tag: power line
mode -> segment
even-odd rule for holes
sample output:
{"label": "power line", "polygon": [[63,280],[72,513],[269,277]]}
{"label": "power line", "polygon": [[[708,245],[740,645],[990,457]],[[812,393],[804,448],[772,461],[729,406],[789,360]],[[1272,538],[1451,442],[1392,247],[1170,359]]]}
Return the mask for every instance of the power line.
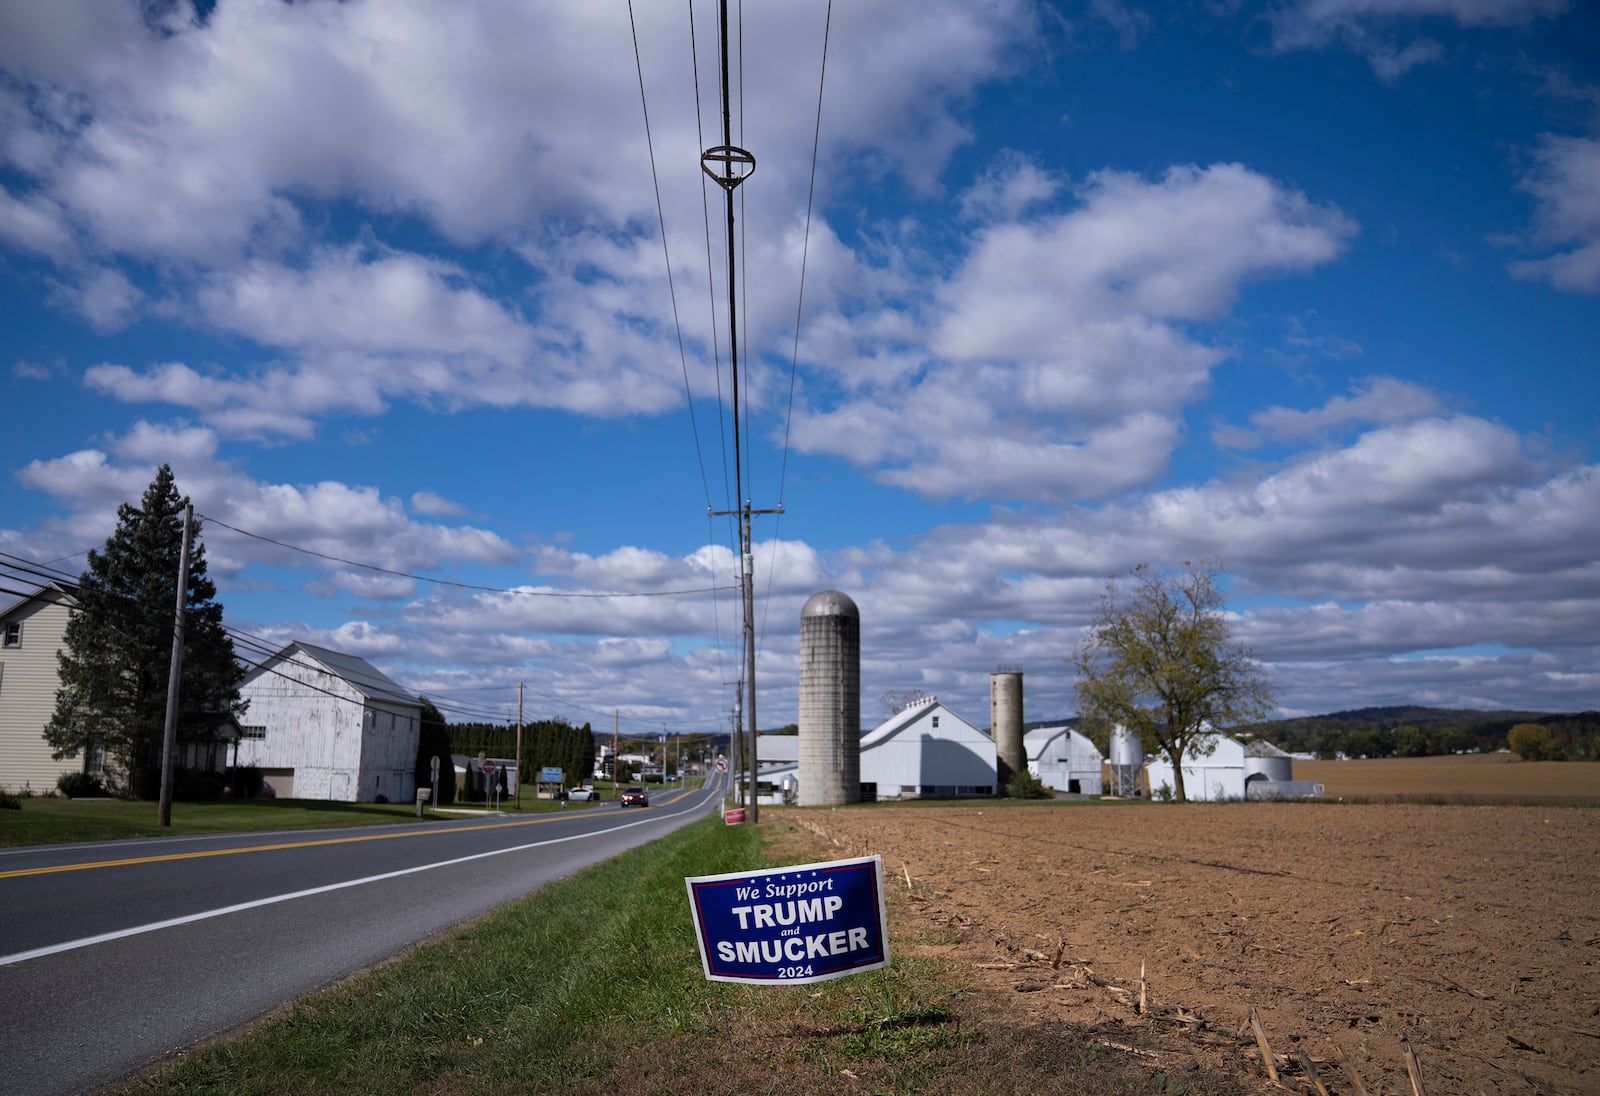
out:
{"label": "power line", "polygon": [[763,610],[762,633],[764,637],[772,601],[772,587],[775,580],[776,558],[779,549],[788,460],[791,450],[790,436],[792,427],[799,344],[802,326],[804,294],[809,250],[809,234],[813,215],[828,49],[831,38],[831,0],[826,11],[813,142],[813,148],[803,242],[788,397],[778,493],[779,514],[775,523],[769,567],[768,587]]}
{"label": "power line", "polygon": [[577,599],[640,598],[698,595],[733,588],[716,586],[658,591],[543,591],[468,583],[400,571],[312,550],[231,525],[210,515],[197,515],[204,520],[241,535],[306,555],[376,573],[458,589],[530,597]]}

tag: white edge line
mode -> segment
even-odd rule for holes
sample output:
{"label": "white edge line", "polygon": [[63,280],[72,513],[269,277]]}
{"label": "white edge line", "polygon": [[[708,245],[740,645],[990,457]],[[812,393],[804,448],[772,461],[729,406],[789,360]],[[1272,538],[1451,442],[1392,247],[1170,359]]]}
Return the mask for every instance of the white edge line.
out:
{"label": "white edge line", "polygon": [[[605,835],[705,809],[701,806],[665,815],[657,814],[632,822],[589,833],[574,834],[476,854],[269,897],[37,948],[0,957],[1,967],[240,912],[418,873],[540,847]],[[707,801],[715,805],[718,800],[714,797]]]}

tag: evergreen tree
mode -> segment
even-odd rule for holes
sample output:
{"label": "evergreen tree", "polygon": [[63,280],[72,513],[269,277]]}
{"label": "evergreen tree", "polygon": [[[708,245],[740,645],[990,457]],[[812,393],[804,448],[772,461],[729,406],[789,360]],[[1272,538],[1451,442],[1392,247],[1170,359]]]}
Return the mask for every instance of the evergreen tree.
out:
{"label": "evergreen tree", "polygon": [[[109,768],[124,780],[129,795],[153,798],[158,792],[177,584],[187,500],[179,496],[170,466],[162,465],[137,508],[125,503],[118,510],[118,526],[101,551],[90,551],[77,594],[78,609],[70,617],[59,659],[60,684],[55,711],[43,734],[58,759],[83,755],[86,768],[95,751],[103,750]],[[238,691],[244,673],[225,630],[214,584],[206,577],[206,560],[197,520],[192,536],[185,603],[186,618],[177,725],[179,742],[211,738],[229,718],[244,714]]]}
{"label": "evergreen tree", "polygon": [[416,788],[432,790],[434,774],[431,760],[438,756],[440,763],[438,774],[438,801],[441,806],[454,803],[456,793],[449,726],[435,705],[426,697],[422,697],[419,742],[415,768]]}

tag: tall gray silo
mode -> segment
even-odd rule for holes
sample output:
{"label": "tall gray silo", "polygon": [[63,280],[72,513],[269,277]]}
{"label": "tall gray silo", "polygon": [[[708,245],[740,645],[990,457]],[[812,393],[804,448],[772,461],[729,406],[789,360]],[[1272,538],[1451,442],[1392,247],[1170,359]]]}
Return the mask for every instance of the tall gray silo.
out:
{"label": "tall gray silo", "polygon": [[1003,790],[1008,787],[1014,775],[1027,771],[1027,760],[1023,729],[1023,673],[1019,670],[1003,670],[991,673],[991,734],[997,747],[997,767],[998,787]]}
{"label": "tall gray silo", "polygon": [[802,609],[801,626],[798,767],[799,784],[797,802],[802,807],[860,802],[860,614],[853,600],[839,591],[826,590],[813,595]]}
{"label": "tall gray silo", "polygon": [[1109,742],[1109,764],[1112,794],[1116,796],[1131,797],[1137,794],[1138,774],[1144,763],[1144,754],[1141,740],[1137,734],[1118,724],[1112,731]]}

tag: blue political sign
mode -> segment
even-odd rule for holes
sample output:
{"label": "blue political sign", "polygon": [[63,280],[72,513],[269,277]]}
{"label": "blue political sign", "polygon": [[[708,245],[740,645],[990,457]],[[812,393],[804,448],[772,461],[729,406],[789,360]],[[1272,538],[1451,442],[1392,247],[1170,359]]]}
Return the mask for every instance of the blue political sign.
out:
{"label": "blue political sign", "polygon": [[758,871],[685,878],[707,980],[767,984],[804,984],[887,967],[890,963],[881,857],[876,856]]}

